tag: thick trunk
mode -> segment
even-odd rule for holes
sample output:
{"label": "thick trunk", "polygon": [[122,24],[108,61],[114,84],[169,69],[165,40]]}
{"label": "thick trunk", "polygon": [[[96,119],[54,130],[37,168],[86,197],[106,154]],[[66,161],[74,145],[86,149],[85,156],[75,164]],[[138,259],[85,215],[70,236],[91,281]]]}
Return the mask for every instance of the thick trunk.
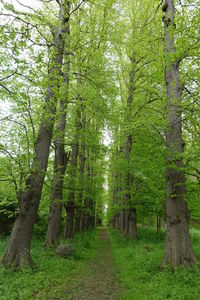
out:
{"label": "thick trunk", "polygon": [[[179,66],[175,58],[174,34],[175,28],[174,17],[175,9],[173,0],[166,0],[162,10],[166,13],[163,19],[165,31],[165,55],[166,59],[165,76],[167,100],[167,121],[166,140],[168,152],[167,159],[166,186],[166,218],[167,228],[163,265],[170,265],[174,267],[178,266],[182,264],[191,265],[195,263],[196,259],[192,249],[189,233],[189,213],[186,201],[185,200],[186,189],[183,158],[184,144],[182,137],[181,103],[182,91],[179,79]],[[174,55],[174,61],[170,60]]]}
{"label": "thick trunk", "polygon": [[2,261],[5,266],[13,265],[17,268],[20,268],[24,265],[32,266],[32,261],[30,253],[30,248],[33,229],[41,196],[43,184],[47,167],[50,147],[54,122],[54,117],[56,109],[57,100],[57,96],[59,88],[59,78],[61,75],[64,45],[64,38],[66,31],[66,24],[68,21],[66,17],[66,3],[60,5],[60,11],[59,16],[60,24],[53,33],[54,39],[54,46],[52,50],[52,61],[49,73],[50,78],[48,90],[45,102],[44,111],[40,126],[37,140],[35,146],[35,155],[33,161],[30,175],[26,182],[25,190],[20,194],[19,212],[17,217]]}

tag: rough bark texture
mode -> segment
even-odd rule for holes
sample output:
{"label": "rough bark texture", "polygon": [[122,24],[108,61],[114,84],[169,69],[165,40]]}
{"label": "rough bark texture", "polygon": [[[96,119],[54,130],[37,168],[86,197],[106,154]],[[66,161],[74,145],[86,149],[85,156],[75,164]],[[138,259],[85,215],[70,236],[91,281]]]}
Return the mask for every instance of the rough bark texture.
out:
{"label": "rough bark texture", "polygon": [[[52,191],[50,209],[49,215],[47,232],[45,242],[45,247],[55,247],[59,243],[61,220],[62,215],[63,199],[62,195],[63,191],[63,182],[65,173],[69,158],[69,154],[67,155],[64,148],[64,140],[66,124],[66,114],[68,99],[69,77],[69,59],[67,56],[64,60],[65,62],[65,66],[63,69],[63,82],[61,90],[61,97],[59,105],[59,118],[56,133],[57,136],[55,142],[55,149],[54,172],[52,186]],[[69,22],[67,25],[67,33],[65,43],[69,48],[70,31]],[[68,13],[70,8],[70,5],[68,5]]]}
{"label": "rough bark texture", "polygon": [[45,100],[44,113],[40,126],[37,140],[35,144],[35,152],[30,175],[27,180],[25,190],[21,192],[19,207],[19,211],[2,261],[5,267],[9,267],[11,264],[17,268],[21,268],[24,265],[32,266],[33,262],[30,253],[30,248],[33,229],[41,196],[43,184],[47,167],[50,147],[54,122],[54,117],[56,109],[57,99],[57,95],[59,88],[59,76],[61,75],[61,71],[63,58],[64,38],[66,31],[66,25],[68,21],[66,17],[66,2],[61,0],[60,6],[59,21],[59,25],[53,33],[54,41],[54,45],[52,51],[52,61],[49,73],[50,78],[47,95]]}
{"label": "rough bark texture", "polygon": [[[166,190],[167,194],[166,199],[166,231],[167,229],[163,265],[170,265],[174,267],[178,266],[182,264],[191,265],[195,263],[196,259],[192,249],[189,233],[189,212],[185,198],[186,190],[184,169],[183,171],[184,164],[182,155],[184,150],[184,143],[182,139],[181,101],[182,93],[179,78],[179,65],[175,57],[174,34],[175,28],[174,17],[175,9],[173,0],[166,0],[163,9],[165,13],[163,18],[165,33],[165,55],[166,61],[165,74],[167,101],[167,121],[166,140],[168,152],[167,159],[166,186]],[[171,61],[172,54],[174,54],[174,60]]]}
{"label": "rough bark texture", "polygon": [[[131,189],[131,183],[130,162],[130,158],[133,140],[132,133],[128,132],[124,151],[125,153],[125,159],[127,164],[127,168],[126,173],[124,180],[124,186],[125,190],[124,199],[125,206],[129,208],[125,210],[124,217],[125,219],[124,234],[129,237],[133,237],[133,238],[137,237],[137,230],[136,213],[136,209],[133,208],[133,204],[132,204],[130,191]],[[135,62],[134,53],[131,59],[131,68],[129,82],[129,96],[127,102],[127,109],[126,118],[129,123],[131,120],[132,102],[133,104],[134,86],[135,66]]]}

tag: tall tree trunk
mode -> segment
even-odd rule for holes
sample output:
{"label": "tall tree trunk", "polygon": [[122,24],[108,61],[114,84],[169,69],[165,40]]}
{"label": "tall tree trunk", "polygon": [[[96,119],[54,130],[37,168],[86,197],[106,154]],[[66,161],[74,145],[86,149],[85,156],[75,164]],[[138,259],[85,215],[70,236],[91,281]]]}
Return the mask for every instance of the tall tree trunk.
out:
{"label": "tall tree trunk", "polygon": [[94,201],[92,193],[92,169],[90,155],[89,150],[87,153],[87,175],[86,173],[87,181],[87,190],[85,200],[85,205],[87,214],[86,219],[86,230],[93,227],[94,215],[95,215],[94,208]]}
{"label": "tall tree trunk", "polygon": [[182,95],[182,90],[179,79],[179,65],[175,57],[176,49],[174,43],[174,36],[175,26],[174,19],[175,9],[173,0],[166,0],[162,10],[166,13],[163,18],[165,34],[165,44],[164,42],[166,64],[165,69],[166,92],[167,98],[167,121],[166,140],[168,152],[167,159],[166,184],[166,217],[167,229],[163,265],[170,265],[174,267],[178,266],[182,264],[191,265],[196,262],[196,258],[192,249],[189,232],[189,220],[190,218],[188,208],[185,199],[186,189],[183,158],[184,144],[182,137],[181,99]]}
{"label": "tall tree trunk", "polygon": [[75,224],[75,232],[81,232],[82,225],[81,222],[81,216],[83,212],[83,203],[84,205],[83,198],[84,184],[85,164],[86,159],[85,154],[85,132],[86,120],[84,112],[85,108],[85,105],[82,105],[82,109],[81,128],[81,143],[79,153],[80,168],[79,175],[79,186],[80,190],[78,194],[77,201],[76,209]]}
{"label": "tall tree trunk", "polygon": [[66,222],[64,232],[64,239],[73,239],[74,235],[74,227],[75,207],[75,195],[76,175],[77,163],[79,147],[79,143],[81,124],[81,107],[80,103],[77,103],[77,109],[75,119],[75,135],[73,141],[72,151],[70,167],[69,174],[69,187],[70,189],[67,202],[65,205],[66,215]]}
{"label": "tall tree trunk", "polygon": [[[133,140],[132,135],[133,134],[128,132],[124,151],[125,153],[125,158],[127,165],[126,176],[125,174],[124,185],[125,191],[124,198],[125,206],[129,207],[125,209],[125,223],[124,234],[129,237],[136,238],[137,238],[137,229],[136,214],[136,210],[133,206],[131,199],[131,192],[130,194],[131,187],[131,183],[130,162],[130,158]],[[131,68],[129,82],[129,96],[127,102],[127,108],[126,119],[129,123],[131,120],[131,116],[133,99],[135,87],[134,87],[135,65],[135,57],[134,52],[133,54],[130,60],[131,60]]]}
{"label": "tall tree trunk", "polygon": [[42,191],[43,184],[47,167],[53,128],[55,119],[54,116],[56,111],[57,97],[59,90],[60,80],[63,58],[64,43],[68,20],[67,15],[67,1],[60,1],[59,21],[59,25],[53,33],[52,61],[49,73],[49,85],[44,107],[44,113],[40,125],[38,136],[35,145],[35,154],[34,156],[30,175],[26,181],[26,185],[24,191],[22,191],[20,196],[19,211],[2,261],[5,266],[10,267],[8,266],[13,265],[17,268],[20,268],[24,265],[32,266],[33,262],[31,257],[30,250],[33,229],[36,218]]}
{"label": "tall tree trunk", "polygon": [[[61,222],[63,202],[63,183],[64,177],[70,154],[65,154],[64,140],[66,124],[66,113],[68,100],[69,78],[69,57],[64,58],[65,66],[63,72],[63,81],[61,89],[61,97],[59,105],[59,118],[56,133],[57,136],[55,142],[55,149],[54,172],[52,186],[52,191],[50,209],[48,222],[48,226],[44,245],[47,247],[52,247],[56,246],[59,242]],[[69,50],[70,36],[70,28],[68,23],[67,30],[66,43]],[[70,6],[69,4],[68,11],[69,11]]]}
{"label": "tall tree trunk", "polygon": [[[55,156],[54,175],[53,179],[52,196],[49,215],[48,226],[45,242],[44,246],[49,247],[55,247],[59,242],[60,233],[61,221],[62,214],[63,200],[62,191],[63,193],[63,179],[69,158],[69,154],[68,156],[64,153],[64,149],[57,149],[56,152]],[[63,148],[61,144],[59,144],[58,147]]]}

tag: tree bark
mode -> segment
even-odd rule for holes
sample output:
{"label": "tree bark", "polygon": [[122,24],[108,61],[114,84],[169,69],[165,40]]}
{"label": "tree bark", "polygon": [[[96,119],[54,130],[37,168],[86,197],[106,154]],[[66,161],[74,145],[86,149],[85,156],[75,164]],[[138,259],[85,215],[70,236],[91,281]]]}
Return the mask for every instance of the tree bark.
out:
{"label": "tree bark", "polygon": [[81,124],[81,108],[79,103],[77,103],[77,109],[75,119],[75,135],[73,141],[72,151],[70,167],[69,174],[69,187],[70,189],[67,202],[65,205],[66,215],[66,222],[64,232],[64,239],[73,239],[74,237],[74,227],[75,207],[75,195],[76,175],[77,163],[79,147],[79,143]]}
{"label": "tree bark", "polygon": [[58,145],[61,149],[56,150],[55,157],[54,174],[52,192],[52,198],[50,208],[49,218],[48,223],[48,227],[45,241],[44,246],[47,247],[54,247],[58,245],[60,236],[61,218],[62,216],[63,198],[62,194],[63,190],[63,179],[69,158],[64,152],[64,147],[62,144],[58,144]]}
{"label": "tree bark", "polygon": [[175,56],[176,50],[174,40],[175,23],[174,22],[175,9],[173,0],[166,0],[162,10],[166,13],[163,18],[165,34],[165,40],[164,44],[166,64],[165,69],[166,94],[167,96],[167,120],[166,141],[168,152],[167,159],[166,182],[166,224],[167,222],[165,248],[163,261],[163,265],[171,265],[172,267],[176,267],[182,264],[191,265],[196,262],[196,258],[193,252],[189,232],[189,221],[190,217],[186,201],[185,202],[186,188],[183,157],[184,145],[182,137],[181,99],[182,95],[182,90],[179,79],[179,64]]}
{"label": "tree bark", "polygon": [[80,169],[79,178],[79,186],[80,190],[78,194],[76,209],[75,224],[75,232],[81,232],[82,228],[81,217],[83,209],[84,201],[83,193],[84,189],[84,183],[85,167],[85,163],[86,159],[85,154],[85,132],[86,120],[84,112],[86,106],[82,105],[82,109],[81,126],[81,144],[79,152]]}
{"label": "tree bark", "polygon": [[[46,237],[44,245],[47,247],[55,247],[59,243],[61,220],[62,215],[63,199],[63,182],[66,169],[69,159],[69,153],[68,155],[65,153],[64,140],[66,124],[66,115],[68,99],[69,79],[69,59],[70,58],[66,57],[65,62],[65,66],[63,72],[63,81],[61,89],[61,97],[59,105],[59,118],[56,133],[57,136],[55,142],[55,149],[54,172],[52,186],[52,192],[50,208]],[[69,50],[70,34],[69,22],[67,25],[67,34],[65,43]],[[70,5],[68,5],[68,12],[69,14]]]}
{"label": "tree bark", "polygon": [[[129,208],[125,210],[125,215],[124,213],[125,221],[124,234],[129,237],[137,238],[137,229],[136,214],[136,210],[133,206],[131,199],[131,192],[130,194],[131,186],[131,181],[130,162],[130,158],[133,140],[132,133],[128,132],[124,151],[125,153],[125,159],[127,164],[127,168],[125,176],[124,185],[125,190],[124,199],[124,203]],[[135,61],[134,52],[133,54],[130,60],[131,60],[131,68],[129,82],[129,96],[127,102],[127,109],[126,118],[129,123],[131,120],[131,115],[133,99],[134,92],[135,88],[134,86],[135,66]]]}
{"label": "tree bark", "polygon": [[46,99],[45,98],[44,113],[40,125],[38,136],[35,145],[35,153],[31,169],[31,173],[26,181],[26,185],[24,191],[22,191],[20,196],[19,211],[2,261],[4,266],[8,267],[12,265],[16,268],[20,269],[23,265],[32,266],[33,263],[30,252],[30,248],[33,229],[36,218],[46,171],[48,162],[50,144],[51,144],[52,133],[55,120],[55,116],[57,101],[57,97],[59,89],[61,72],[63,59],[64,44],[66,31],[68,21],[66,7],[67,9],[67,1],[60,1],[59,21],[59,25],[53,33],[53,40],[52,55],[53,55],[49,72],[49,84]]}

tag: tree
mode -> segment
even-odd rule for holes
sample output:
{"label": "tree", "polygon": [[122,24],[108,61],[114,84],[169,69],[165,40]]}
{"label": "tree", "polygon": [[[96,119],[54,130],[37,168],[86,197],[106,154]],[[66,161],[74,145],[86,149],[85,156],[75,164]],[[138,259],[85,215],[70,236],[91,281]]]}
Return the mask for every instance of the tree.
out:
{"label": "tree", "polygon": [[2,261],[5,266],[14,265],[18,268],[20,268],[24,265],[33,265],[33,263],[30,252],[30,248],[33,229],[41,196],[43,184],[47,167],[50,147],[54,123],[57,102],[60,83],[60,79],[63,60],[63,54],[65,41],[65,37],[67,30],[67,25],[69,18],[67,12],[67,5],[66,1],[58,1],[59,7],[59,21],[57,26],[52,30],[53,40],[52,54],[50,63],[49,74],[49,84],[44,107],[44,111],[40,125],[37,139],[35,144],[33,161],[30,174],[26,181],[25,189],[21,192],[19,204],[19,211]]}
{"label": "tree", "polygon": [[[63,203],[63,184],[66,168],[69,160],[70,152],[66,154],[65,149],[64,140],[66,125],[66,114],[68,101],[69,87],[69,57],[65,54],[65,66],[63,69],[63,80],[61,88],[61,92],[59,106],[59,118],[56,131],[55,148],[54,171],[52,186],[52,191],[50,209],[48,225],[45,242],[45,247],[52,247],[57,245],[59,241],[60,235],[61,220]],[[69,45],[70,41],[70,32],[69,21],[67,27],[67,34],[65,37],[65,51],[70,49]],[[70,10],[70,4],[68,1],[67,6],[67,13],[69,16]]]}
{"label": "tree", "polygon": [[182,89],[179,77],[179,63],[176,58],[175,35],[174,37],[175,27],[175,9],[173,0],[166,0],[163,9],[165,14],[163,18],[165,33],[165,38],[164,43],[166,64],[165,69],[166,97],[167,95],[167,119],[166,142],[168,151],[167,156],[166,183],[166,219],[167,229],[164,255],[163,262],[164,265],[169,264],[175,267],[182,264],[191,265],[197,261],[193,251],[189,234],[189,213],[186,201],[185,202],[186,188],[186,182],[184,170],[183,152],[184,150],[184,142],[182,138],[182,110],[181,105]]}

